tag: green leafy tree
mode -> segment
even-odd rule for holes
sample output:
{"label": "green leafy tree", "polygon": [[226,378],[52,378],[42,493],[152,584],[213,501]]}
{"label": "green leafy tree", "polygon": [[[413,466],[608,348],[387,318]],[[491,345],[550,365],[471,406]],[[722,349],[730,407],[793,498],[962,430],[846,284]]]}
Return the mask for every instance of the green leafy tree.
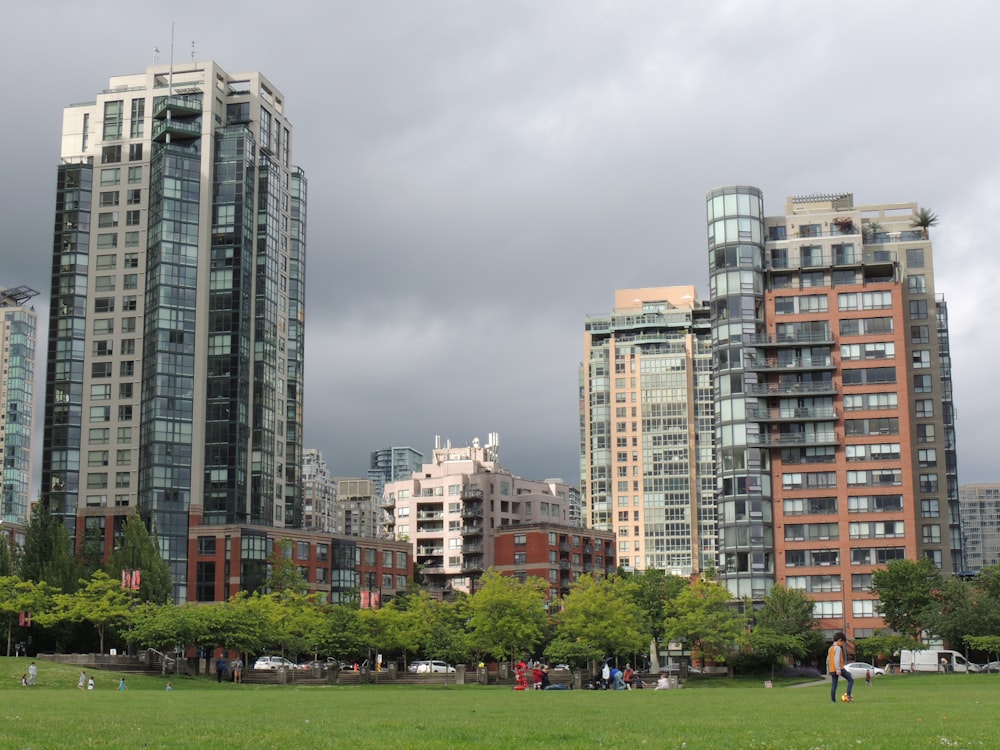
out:
{"label": "green leafy tree", "polygon": [[39,502],[34,505],[26,530],[23,550],[19,560],[19,574],[22,579],[38,582],[43,581],[65,593],[71,593],[78,587],[80,578],[78,566],[72,554],[72,543],[66,528],[57,518],[49,514],[43,503]]}
{"label": "green leafy tree", "polygon": [[666,617],[666,605],[691,584],[688,578],[674,575],[667,575],[664,571],[656,569],[648,569],[627,575],[626,579],[631,585],[627,588],[632,598],[640,608],[643,614],[643,627],[650,633],[650,654],[654,669],[658,664],[658,657],[661,643],[663,639],[663,624]]}
{"label": "green leafy tree", "polygon": [[517,655],[530,653],[546,636],[548,621],[545,606],[546,583],[540,579],[532,577],[522,584],[515,577],[503,576],[491,570],[483,575],[479,588],[470,599],[469,642],[472,649],[479,652],[490,654],[499,659],[512,658]]}
{"label": "green leafy tree", "polygon": [[744,633],[746,626],[746,617],[734,608],[728,590],[717,583],[702,580],[695,583],[678,595],[668,606],[664,627],[665,636],[671,640],[687,643],[692,647],[701,650],[708,659],[727,655]]}
{"label": "green leafy tree", "polygon": [[813,602],[799,589],[788,589],[780,585],[775,585],[765,598],[761,608],[753,613],[755,625],[744,641],[765,663],[769,663],[773,672],[778,662],[787,657],[802,659],[810,654],[820,652],[824,645],[824,635],[816,627],[817,623],[813,615]]}
{"label": "green leafy tree", "polygon": [[331,606],[326,616],[321,647],[326,654],[340,660],[353,661],[362,659],[372,646],[370,629],[367,623],[362,622],[361,613],[356,605],[342,605]]}
{"label": "green leafy tree", "polygon": [[271,620],[270,627],[281,654],[294,660],[301,654],[317,655],[323,641],[323,632],[324,618],[323,613],[315,595],[306,595],[290,589],[261,597],[272,601],[268,611]]}
{"label": "green leafy tree", "polygon": [[291,558],[292,541],[283,539],[274,545],[273,552],[268,559],[269,571],[265,585],[268,592],[293,592],[304,595],[308,593],[309,587],[299,568]]}
{"label": "green leafy tree", "polygon": [[74,594],[60,594],[55,597],[55,605],[54,618],[89,623],[94,626],[98,633],[100,653],[104,653],[105,636],[108,628],[128,623],[133,602],[132,597],[122,589],[119,580],[110,577],[102,571],[96,571],[89,580],[79,580],[80,587]]}
{"label": "green leafy tree", "polygon": [[598,579],[586,574],[572,585],[570,593],[564,598],[562,610],[556,615],[556,635],[545,652],[554,660],[579,662],[584,659],[597,660],[607,656],[630,656],[646,650],[651,636],[645,614],[635,600],[634,584],[629,578],[616,576]]}
{"label": "green leafy tree", "polygon": [[879,597],[878,610],[887,626],[914,640],[920,640],[920,633],[930,623],[936,603],[933,593],[943,587],[944,578],[932,561],[925,557],[917,560],[891,560],[884,569],[875,570],[872,575],[872,591]]}
{"label": "green leafy tree", "polygon": [[155,542],[150,535],[144,522],[139,516],[132,516],[125,521],[122,542],[113,551],[105,568],[110,577],[119,577],[122,571],[128,569],[137,569],[141,571],[140,584],[136,597],[139,601],[163,604],[172,600],[172,581],[169,566],[162,558]]}
{"label": "green leafy tree", "polygon": [[44,613],[50,608],[56,591],[43,582],[24,581],[18,576],[0,576],[0,617],[6,628],[6,655],[10,657],[14,627],[19,624],[21,613],[30,613],[33,618],[44,617]]}
{"label": "green leafy tree", "polygon": [[16,573],[14,561],[13,546],[13,539],[7,536],[7,534],[0,531],[0,578],[15,575]]}

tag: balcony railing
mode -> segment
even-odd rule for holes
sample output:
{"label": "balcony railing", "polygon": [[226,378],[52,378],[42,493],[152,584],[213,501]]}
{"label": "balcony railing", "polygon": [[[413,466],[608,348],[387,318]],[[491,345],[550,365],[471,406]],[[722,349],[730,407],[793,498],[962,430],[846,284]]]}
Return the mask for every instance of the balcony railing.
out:
{"label": "balcony railing", "polygon": [[465,519],[479,519],[483,518],[484,514],[483,508],[480,506],[464,506],[461,511],[461,517]]}
{"label": "balcony railing", "polygon": [[802,407],[779,409],[759,409],[755,407],[748,407],[747,412],[748,419],[764,422],[786,422],[807,421],[834,420],[838,418],[838,411],[831,407],[816,408]]}
{"label": "balcony railing", "polygon": [[831,355],[824,356],[798,357],[789,359],[765,358],[758,358],[751,356],[746,356],[745,369],[752,371],[824,370],[835,369],[835,362]]}
{"label": "balcony railing", "polygon": [[756,346],[777,346],[811,344],[834,344],[833,334],[829,331],[811,332],[803,332],[776,334],[744,335],[743,343]]}
{"label": "balcony railing", "polygon": [[747,435],[748,443],[752,444],[785,447],[820,445],[836,445],[840,443],[836,431],[825,431],[820,433],[810,434],[776,434],[762,433],[755,436]]}
{"label": "balcony railing", "polygon": [[479,489],[464,489],[461,493],[461,499],[464,500],[483,499],[483,491]]}
{"label": "balcony railing", "polygon": [[463,526],[461,529],[461,533],[463,537],[483,536],[483,527],[478,525],[471,525],[469,526]]}
{"label": "balcony railing", "polygon": [[834,394],[838,391],[836,385],[832,382],[806,383],[797,382],[793,383],[765,383],[747,384],[745,388],[747,393],[751,395],[762,396],[796,395],[811,394]]}

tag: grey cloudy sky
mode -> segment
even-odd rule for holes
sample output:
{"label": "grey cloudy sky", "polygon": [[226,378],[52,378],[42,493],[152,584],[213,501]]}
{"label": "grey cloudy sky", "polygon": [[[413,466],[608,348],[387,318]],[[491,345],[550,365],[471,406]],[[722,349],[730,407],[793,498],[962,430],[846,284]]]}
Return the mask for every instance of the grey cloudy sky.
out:
{"label": "grey cloudy sky", "polygon": [[112,75],[138,73],[151,64],[154,46],[169,61],[171,21],[175,23],[174,59],[214,59],[230,73],[259,68],[284,94],[294,129],[293,155],[309,176],[306,436],[339,474],[364,474],[370,449],[405,444],[428,452],[436,434],[461,444],[499,431],[502,463],[523,477],[579,480],[577,376],[585,314],[610,311],[615,288],[692,284],[708,297],[704,193],[722,184],[752,184],[764,189],[767,213],[781,214],[787,195],[853,191],[856,203],[918,202],[941,216],[934,239],[937,290],[949,299],[961,482],[1000,480],[992,450],[1000,408],[993,384],[993,319],[986,314],[1000,276],[1000,256],[978,251],[1000,203],[1000,153],[997,149],[1000,5],[993,2],[860,2],[583,0],[284,2],[178,0],[162,4],[37,0],[6,7],[0,57],[8,82],[0,133],[1,286],[28,284],[43,292],[36,305],[47,308],[55,176],[63,106],[92,99]]}

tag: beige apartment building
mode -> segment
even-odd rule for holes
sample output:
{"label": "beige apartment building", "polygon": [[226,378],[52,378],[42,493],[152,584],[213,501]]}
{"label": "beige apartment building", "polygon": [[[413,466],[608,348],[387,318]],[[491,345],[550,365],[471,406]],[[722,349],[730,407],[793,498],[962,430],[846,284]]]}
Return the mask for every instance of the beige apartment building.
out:
{"label": "beige apartment building", "polygon": [[411,543],[416,565],[425,585],[431,589],[473,591],[481,575],[495,564],[494,541],[497,530],[512,525],[530,523],[567,524],[569,516],[569,487],[559,479],[537,481],[522,479],[501,465],[499,459],[499,436],[492,432],[484,446],[476,437],[469,446],[456,447],[437,438],[431,461],[409,477],[386,483],[382,503],[386,533],[390,538]]}
{"label": "beige apartment building", "polygon": [[692,576],[717,565],[717,538],[713,444],[713,412],[711,326],[709,305],[699,300],[693,285],[616,290],[611,314],[587,316],[584,338],[584,360],[580,368],[581,494],[584,515],[590,528],[615,532],[618,564],[630,570],[659,569],[675,575]]}

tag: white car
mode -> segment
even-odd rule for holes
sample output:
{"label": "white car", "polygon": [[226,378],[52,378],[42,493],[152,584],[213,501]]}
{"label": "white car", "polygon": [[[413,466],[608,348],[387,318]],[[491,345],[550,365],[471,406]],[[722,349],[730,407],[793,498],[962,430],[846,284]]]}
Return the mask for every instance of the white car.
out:
{"label": "white car", "polygon": [[869,672],[873,678],[879,675],[885,675],[885,670],[868,663],[860,662],[853,662],[845,665],[845,669],[851,674],[854,679],[864,680]]}
{"label": "white car", "polygon": [[453,673],[456,671],[454,667],[447,664],[446,662],[437,660],[425,660],[412,663],[408,670],[419,674],[438,673]]}
{"label": "white car", "polygon": [[262,656],[257,659],[254,664],[253,669],[258,670],[276,670],[280,669],[293,670],[301,668],[293,662],[284,657],[272,656]]}

